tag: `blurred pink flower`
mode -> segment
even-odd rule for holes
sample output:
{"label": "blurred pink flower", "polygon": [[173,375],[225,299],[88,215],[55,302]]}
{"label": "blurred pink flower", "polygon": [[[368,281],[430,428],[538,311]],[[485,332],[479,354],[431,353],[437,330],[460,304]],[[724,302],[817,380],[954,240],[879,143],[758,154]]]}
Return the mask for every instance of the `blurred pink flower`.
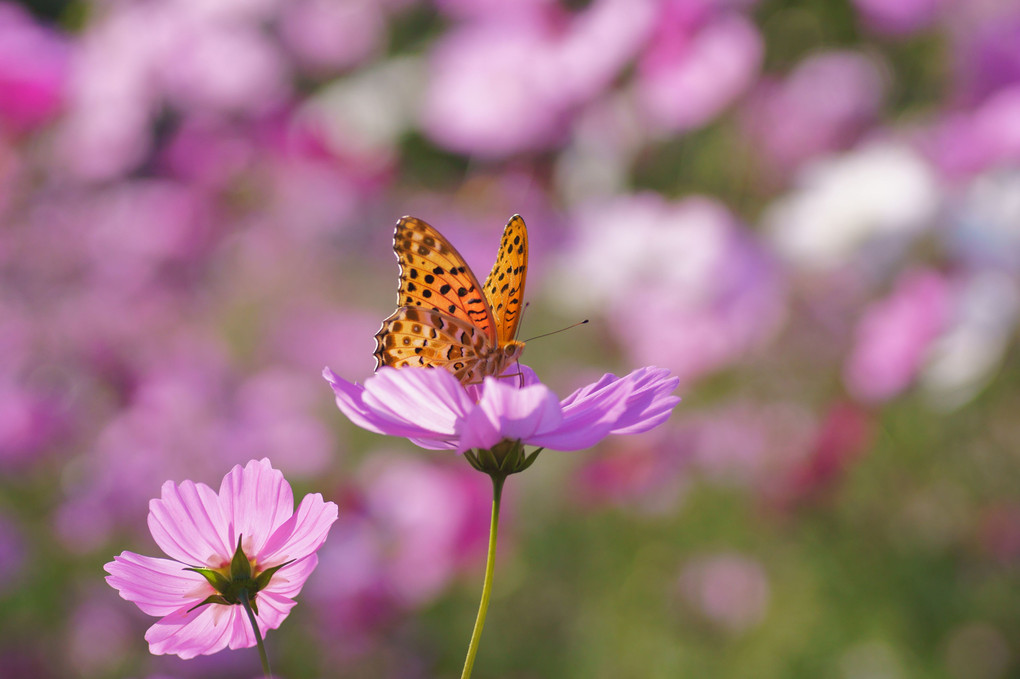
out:
{"label": "blurred pink flower", "polygon": [[455,151],[494,156],[549,147],[565,139],[574,110],[601,92],[640,48],[653,22],[652,4],[644,0],[598,0],[581,13],[564,17],[553,11],[519,10],[507,13],[495,13],[453,29],[436,44],[431,57],[431,74],[422,121],[426,133],[440,144]]}
{"label": "blurred pink flower", "polygon": [[758,561],[736,553],[719,553],[696,558],[685,566],[679,580],[680,592],[701,614],[711,622],[732,633],[744,632],[761,622],[767,610],[770,596],[770,589],[768,577],[764,569]]}
{"label": "blurred pink flower", "polygon": [[866,451],[871,438],[873,417],[861,407],[848,402],[834,404],[818,427],[806,458],[796,463],[783,485],[772,489],[772,500],[781,508],[789,508],[793,505],[832,497],[833,488],[844,478],[851,467]]}
{"label": "blurred pink flower", "polygon": [[972,110],[947,114],[929,129],[921,133],[921,144],[941,171],[951,179],[969,178],[982,171],[999,167],[1010,168],[1020,163],[1020,84],[1002,88]]}
{"label": "blurred pink flower", "polygon": [[[295,603],[294,599],[317,564],[316,553],[337,517],[337,505],[324,501],[319,493],[306,496],[295,511],[292,490],[282,475],[265,459],[234,467],[223,480],[218,494],[205,484],[164,482],[160,499],[151,500],[148,523],[155,541],[172,560],[148,557],[125,551],[105,566],[108,583],[147,614],[162,617],[145,635],[153,655],[176,654],[185,659],[218,652],[228,646],[233,649],[255,646],[255,636],[237,598],[238,591],[214,588],[206,577],[190,568],[213,569],[225,580],[231,579],[231,564],[237,549],[254,566],[249,580],[229,584],[249,594],[262,633],[280,626]],[[223,596],[223,601],[206,602],[208,597]]]}
{"label": "blurred pink flower", "polygon": [[750,87],[759,70],[764,52],[763,40],[753,23],[737,12],[727,11],[709,14],[706,4],[684,0],[668,0],[655,21],[655,30],[638,63],[635,87],[637,100],[649,120],[654,126],[667,131],[682,131],[696,128],[708,122]]}
{"label": "blurred pink flower", "polygon": [[282,4],[279,22],[280,37],[299,62],[307,69],[326,72],[355,65],[379,49],[385,36],[386,20],[381,4],[372,0],[358,0],[343,2],[328,0],[302,0]]}
{"label": "blurred pink flower", "polygon": [[946,4],[944,0],[852,0],[853,4],[861,16],[865,25],[877,33],[895,36],[912,34],[931,25],[937,16],[940,6]]}
{"label": "blurred pink flower", "polygon": [[864,402],[879,402],[894,397],[906,389],[919,373],[933,341],[943,330],[947,322],[950,309],[949,287],[940,275],[931,271],[916,271],[903,275],[887,298],[876,303],[866,311],[857,329],[854,348],[844,367],[844,380],[850,393]]}
{"label": "blurred pink flower", "polygon": [[706,479],[717,484],[751,489],[759,494],[774,495],[783,490],[790,475],[809,458],[817,427],[814,417],[806,408],[797,403],[772,401],[762,404],[749,401],[737,401],[688,419],[681,427],[678,441],[691,449],[690,455],[694,468]]}
{"label": "blurred pink flower", "polygon": [[698,197],[670,203],[657,194],[647,193],[585,204],[573,214],[577,245],[564,260],[554,287],[563,305],[585,314],[605,314],[619,343],[635,362],[665,366],[685,383],[733,363],[770,338],[785,315],[785,291],[777,265],[721,202]]}
{"label": "blurred pink flower", "polygon": [[556,5],[557,0],[519,0],[509,3],[504,0],[435,0],[435,4],[441,12],[453,18],[466,19],[497,19],[516,12],[531,12],[537,9],[547,9]]}
{"label": "blurred pink flower", "polygon": [[309,400],[317,382],[279,367],[243,378],[231,370],[226,357],[217,352],[223,348],[196,340],[171,348],[165,336],[160,345],[165,352],[160,361],[148,362],[127,375],[131,383],[126,399],[115,412],[106,414],[87,455],[79,460],[78,472],[66,487],[66,498],[57,515],[58,530],[68,548],[82,552],[99,547],[115,528],[129,523],[156,490],[159,479],[185,476],[213,480],[222,468],[250,459],[252,455],[271,456],[287,474],[318,474],[330,460],[334,445],[324,423],[316,416]]}
{"label": "blurred pink flower", "polygon": [[1002,9],[978,20],[976,27],[968,31],[958,31],[963,34],[958,39],[951,56],[955,62],[954,75],[956,99],[965,106],[978,105],[1003,88],[1020,85],[1020,7],[1014,2],[1002,4]]}
{"label": "blurred pink flower", "polygon": [[472,471],[460,465],[452,466],[429,464],[421,460],[404,456],[372,460],[361,472],[365,511],[391,547],[387,551],[387,562],[383,568],[392,592],[403,607],[419,606],[434,598],[461,566],[484,554],[488,527],[486,521],[490,500],[487,487]]}
{"label": "blurred pink flower", "polygon": [[790,172],[807,159],[825,152],[843,148],[855,141],[860,133],[878,117],[883,99],[885,82],[880,64],[866,54],[850,51],[833,51],[812,55],[801,62],[781,81],[766,77],[761,80],[743,110],[743,123],[753,141],[771,163],[784,172]]}
{"label": "blurred pink flower", "polygon": [[664,422],[680,399],[670,394],[679,382],[664,370],[650,367],[639,369],[622,378],[609,374],[558,402],[554,393],[539,381],[528,367],[521,365],[524,387],[488,376],[482,385],[464,387],[448,371],[413,368],[395,369],[384,366],[362,386],[345,381],[326,367],[323,374],[333,387],[338,408],[356,425],[377,433],[405,437],[420,446],[428,449],[488,450],[505,440],[562,450],[576,450],[592,446],[610,434],[627,434],[644,432]]}
{"label": "blurred pink flower", "polygon": [[[467,466],[433,462],[377,450],[367,456],[353,487],[346,492],[342,515],[332,530],[330,539],[319,552],[320,567],[306,585],[305,594],[325,625],[323,636],[343,654],[359,650],[360,646],[378,643],[378,630],[396,617],[432,603],[459,573],[485,558],[491,490],[488,484]],[[504,494],[504,512],[513,496]]]}
{"label": "blurred pink flower", "polygon": [[4,2],[0,6],[0,130],[6,127],[16,132],[28,131],[52,119],[62,106],[70,67],[70,47],[60,34],[37,25],[22,7]]}
{"label": "blurred pink flower", "polygon": [[681,434],[679,442],[673,431],[661,427],[656,433],[639,439],[619,439],[585,462],[578,470],[570,486],[578,501],[587,506],[609,503],[626,507],[649,515],[664,515],[675,511],[687,488],[687,470],[689,466],[689,447]]}

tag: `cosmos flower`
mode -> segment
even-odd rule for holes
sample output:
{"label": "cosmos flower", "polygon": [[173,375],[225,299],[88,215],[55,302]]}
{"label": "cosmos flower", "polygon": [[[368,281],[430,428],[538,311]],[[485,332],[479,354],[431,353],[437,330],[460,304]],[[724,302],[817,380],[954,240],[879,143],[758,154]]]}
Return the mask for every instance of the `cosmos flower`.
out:
{"label": "cosmos flower", "polygon": [[520,366],[524,386],[519,386],[518,378],[486,378],[483,384],[464,387],[446,370],[383,367],[362,386],[345,381],[326,367],[323,374],[335,392],[338,408],[357,425],[376,433],[406,437],[421,447],[432,449],[455,449],[459,454],[470,450],[488,450],[505,441],[563,450],[576,450],[590,447],[610,434],[624,434],[644,432],[665,421],[680,398],[670,395],[679,382],[665,370],[647,366],[622,377],[610,374],[560,400],[525,366]]}
{"label": "cosmos flower", "polygon": [[223,480],[218,494],[203,483],[166,481],[159,499],[151,500],[148,525],[155,541],[171,559],[147,557],[126,551],[105,565],[108,583],[147,614],[162,617],[145,635],[153,654],[175,654],[185,658],[215,653],[228,646],[233,649],[255,646],[256,638],[239,599],[246,592],[261,632],[279,627],[295,603],[294,599],[317,564],[316,553],[338,515],[337,506],[316,494],[306,495],[295,512],[291,487],[267,459],[233,467]]}

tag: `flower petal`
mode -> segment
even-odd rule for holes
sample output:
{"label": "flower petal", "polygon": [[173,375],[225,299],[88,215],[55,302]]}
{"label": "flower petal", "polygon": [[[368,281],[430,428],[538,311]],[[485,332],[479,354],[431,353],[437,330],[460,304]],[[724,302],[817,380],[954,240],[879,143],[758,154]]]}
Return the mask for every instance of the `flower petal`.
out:
{"label": "flower petal", "polygon": [[258,566],[262,569],[269,568],[291,560],[301,559],[317,551],[325,540],[332,524],[338,519],[338,506],[332,502],[324,502],[321,494],[315,493],[304,497],[295,513],[268,538],[261,552],[255,552]]}
{"label": "flower petal", "polygon": [[552,430],[540,432],[530,438],[526,443],[561,450],[579,450],[596,444],[608,435],[620,417],[626,410],[626,400],[630,392],[629,384],[624,383],[621,388],[597,391],[592,395],[574,401],[563,407],[563,419],[559,426]]}
{"label": "flower petal", "polygon": [[378,434],[402,436],[398,433],[390,434],[388,428],[389,422],[381,418],[372,410],[364,405],[364,387],[355,383],[351,383],[339,377],[327,367],[323,372],[323,376],[330,384],[334,392],[337,406],[355,425]]}
{"label": "flower petal", "polygon": [[206,485],[187,480],[176,486],[172,481],[165,482],[162,487],[161,498],[150,500],[148,522],[151,534],[161,549],[172,558],[189,565],[219,567],[228,562],[235,548],[227,542],[227,522],[224,516],[216,493]]}
{"label": "flower petal", "polygon": [[274,574],[269,583],[262,592],[269,592],[290,598],[297,597],[305,583],[318,564],[318,558],[315,553],[282,568]]}
{"label": "flower petal", "polygon": [[155,655],[175,654],[184,659],[189,659],[199,655],[213,654],[225,648],[233,635],[236,624],[235,617],[245,615],[241,607],[211,604],[189,611],[183,608],[163,618],[147,630],[144,638],[149,642],[150,652]]}
{"label": "flower petal", "polygon": [[620,381],[627,380],[631,382],[632,388],[627,400],[627,409],[619,418],[611,433],[616,434],[634,434],[647,431],[667,420],[674,408],[682,399],[670,393],[679,385],[679,378],[670,378],[668,370],[652,367],[646,367],[634,371]]}
{"label": "flower petal", "polygon": [[373,377],[366,381],[364,403],[381,417],[398,426],[410,426],[421,432],[413,435],[425,438],[449,438],[454,435],[457,421],[466,415],[474,404],[458,380],[445,370],[408,367],[400,369],[382,367]]}
{"label": "flower petal", "polygon": [[[264,635],[267,630],[276,629],[280,626],[296,603],[292,598],[273,591],[264,591],[257,595],[259,613],[257,617],[260,629]],[[246,624],[248,628],[250,634],[250,626]]]}
{"label": "flower petal", "polygon": [[202,575],[191,571],[184,570],[185,566],[175,561],[144,556],[125,551],[103,567],[110,574],[105,580],[119,592],[121,597],[136,604],[144,613],[156,616],[165,616],[179,609],[193,606],[215,592]]}
{"label": "flower petal", "polygon": [[540,383],[521,388],[502,382],[495,378],[487,377],[484,382],[481,400],[460,423],[458,453],[471,449],[488,449],[503,440],[527,440],[538,432],[556,430],[563,418],[558,400],[551,390]]}
{"label": "flower petal", "polygon": [[273,468],[269,460],[265,458],[260,461],[252,460],[243,468],[238,464],[225,476],[220,486],[219,499],[229,526],[228,536],[229,544],[235,548],[239,536],[243,536],[242,544],[245,554],[250,557],[259,554],[272,534],[292,517],[294,510],[294,500],[291,488],[281,472]]}
{"label": "flower petal", "polygon": [[337,406],[356,425],[379,434],[425,439],[449,439],[453,437],[454,424],[470,405],[470,399],[453,376],[443,370],[412,368],[395,369],[385,366],[363,386],[347,382],[327,368],[322,373],[334,390]]}

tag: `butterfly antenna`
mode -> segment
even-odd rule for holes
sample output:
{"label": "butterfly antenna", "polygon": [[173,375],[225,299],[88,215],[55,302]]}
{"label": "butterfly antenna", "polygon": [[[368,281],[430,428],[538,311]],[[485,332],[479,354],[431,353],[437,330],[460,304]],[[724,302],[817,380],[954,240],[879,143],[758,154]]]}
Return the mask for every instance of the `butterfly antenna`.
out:
{"label": "butterfly antenna", "polygon": [[517,341],[523,324],[523,317],[529,306],[530,302],[525,301],[521,309],[520,316],[515,332],[514,340]]}
{"label": "butterfly antenna", "polygon": [[526,342],[530,342],[537,339],[553,335],[576,327],[582,325],[589,323],[589,319],[585,319],[585,320],[578,322],[566,327],[553,331],[535,336],[525,341]]}

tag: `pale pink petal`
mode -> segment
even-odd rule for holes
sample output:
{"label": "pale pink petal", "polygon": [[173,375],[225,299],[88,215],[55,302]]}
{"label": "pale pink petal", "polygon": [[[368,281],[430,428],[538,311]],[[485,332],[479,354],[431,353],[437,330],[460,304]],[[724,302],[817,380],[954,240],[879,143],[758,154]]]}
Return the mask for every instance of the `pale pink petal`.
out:
{"label": "pale pink petal", "polygon": [[[235,610],[230,622],[230,628],[228,642],[228,647],[232,649],[248,648],[256,645],[256,640],[247,614],[240,605],[230,606]],[[256,616],[256,621],[259,626],[260,632],[265,639],[266,628],[261,619],[262,607],[258,606],[260,614]]]}
{"label": "pale pink petal", "polygon": [[[393,369],[384,368],[364,386],[347,382],[327,368],[322,373],[333,388],[338,408],[356,425],[370,431],[385,435],[422,438],[453,438],[452,423],[445,431],[441,428],[443,423],[449,423],[454,417],[446,412],[439,420],[439,431],[436,422],[412,422],[413,416],[405,416],[389,407],[379,407],[379,394],[373,399],[369,399],[368,386],[381,376]],[[382,392],[382,400],[385,405],[385,387],[392,382],[387,380],[375,386],[377,392]],[[445,371],[428,371],[409,368],[401,372],[426,373],[445,373]]]}
{"label": "pale pink petal", "polygon": [[668,370],[652,367],[646,367],[635,371],[619,381],[630,381],[631,388],[626,401],[626,411],[620,415],[610,434],[634,434],[647,431],[659,425],[667,419],[681,399],[671,394],[679,383],[679,378],[670,378]]}
{"label": "pale pink petal", "polygon": [[278,628],[286,618],[296,603],[293,599],[274,592],[264,590],[257,595],[257,599],[259,612],[257,618],[260,628],[264,635],[267,630]]}
{"label": "pale pink petal", "polygon": [[412,435],[438,437],[454,436],[457,422],[469,412],[473,403],[457,379],[445,370],[417,368],[398,369],[383,366],[365,385],[364,403],[382,417],[399,426],[408,426],[418,429]]}
{"label": "pale pink petal", "polygon": [[175,654],[185,659],[216,653],[226,647],[234,628],[236,615],[244,616],[244,610],[239,606],[230,606],[211,604],[189,611],[184,609],[164,617],[147,630],[145,638],[149,643],[151,653],[155,655]]}
{"label": "pale pink petal", "polygon": [[224,478],[220,486],[219,498],[229,525],[228,540],[235,549],[239,536],[243,536],[242,547],[247,555],[258,555],[272,532],[290,519],[293,513],[294,500],[291,488],[280,471],[273,468],[269,460],[264,458],[260,461],[251,460],[244,468],[237,464]]}
{"label": "pale pink petal", "polygon": [[620,417],[626,410],[626,399],[630,392],[628,384],[622,388],[610,389],[593,397],[589,396],[576,401],[563,408],[563,420],[556,429],[540,432],[528,439],[529,444],[561,450],[580,450],[594,445],[607,436]]}
{"label": "pale pink petal", "polygon": [[159,546],[168,556],[189,565],[219,567],[228,562],[236,546],[230,546],[227,542],[227,524],[215,492],[204,484],[199,484],[186,480],[178,486],[169,481],[165,482],[162,488],[161,498],[151,500],[148,524],[153,537]]}
{"label": "pale pink petal", "polygon": [[317,555],[313,554],[282,568],[274,574],[269,583],[258,595],[262,596],[269,593],[286,598],[293,598],[298,595],[305,582],[317,566],[318,562]]}
{"label": "pale pink petal", "polygon": [[296,512],[267,539],[261,552],[255,553],[259,567],[265,569],[293,559],[300,559],[315,552],[325,540],[331,525],[335,522],[338,516],[338,508],[334,502],[325,502],[319,493],[306,495],[302,500]]}
{"label": "pale pink petal", "polygon": [[433,439],[410,437],[407,439],[412,443],[420,447],[430,450],[454,450],[458,448],[458,441],[451,439]]}
{"label": "pale pink petal", "polygon": [[538,384],[522,388],[503,383],[492,377],[485,379],[483,395],[478,404],[461,423],[459,452],[471,449],[490,449],[502,440],[527,440],[538,432],[555,430],[563,419],[559,404],[554,394],[544,385]]}
{"label": "pale pink petal", "polygon": [[178,562],[165,559],[148,557],[125,551],[103,567],[110,574],[105,580],[119,592],[121,597],[136,604],[144,613],[156,616],[167,615],[183,607],[193,606],[215,592],[202,575],[191,571],[184,570],[185,566]]}

